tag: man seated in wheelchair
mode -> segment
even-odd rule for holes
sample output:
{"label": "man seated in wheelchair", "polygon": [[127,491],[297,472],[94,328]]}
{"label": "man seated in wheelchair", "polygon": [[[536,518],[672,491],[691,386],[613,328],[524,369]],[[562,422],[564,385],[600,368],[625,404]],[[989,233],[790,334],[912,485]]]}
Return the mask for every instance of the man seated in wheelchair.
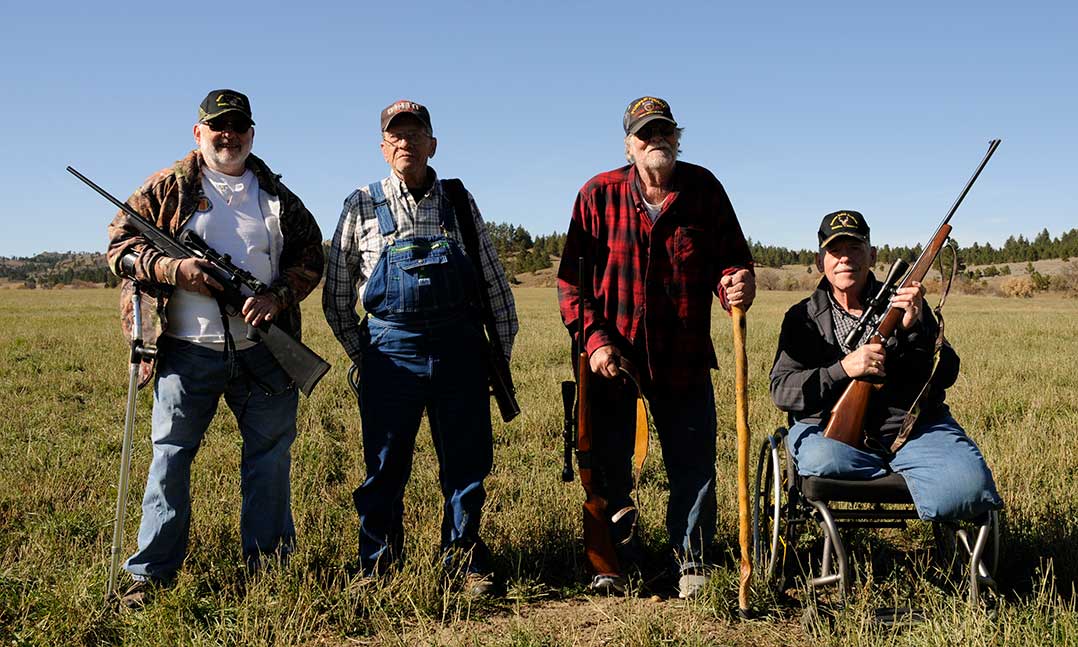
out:
{"label": "man seated in wheelchair", "polygon": [[[867,326],[863,336],[847,346],[846,341],[871,297],[879,293],[880,283],[870,270],[876,261],[876,249],[870,245],[869,226],[857,211],[840,211],[825,215],[818,233],[817,267],[824,275],[814,293],[788,310],[785,316],[770,379],[770,392],[774,403],[794,420],[786,443],[801,475],[866,481],[895,471],[904,478],[920,518],[933,521],[973,520],[1003,505],[990,472],[979,449],[952,417],[945,402],[945,389],[955,382],[959,368],[958,356],[948,343],[943,342],[933,374],[934,352],[940,325],[923,301],[924,289],[917,281],[895,292],[890,305],[905,311],[894,335],[883,344],[867,342],[874,326]],[[823,436],[832,409],[853,378],[883,384],[871,395],[865,417],[865,436],[860,448]],[[917,421],[902,434],[903,421],[916,400]]]}

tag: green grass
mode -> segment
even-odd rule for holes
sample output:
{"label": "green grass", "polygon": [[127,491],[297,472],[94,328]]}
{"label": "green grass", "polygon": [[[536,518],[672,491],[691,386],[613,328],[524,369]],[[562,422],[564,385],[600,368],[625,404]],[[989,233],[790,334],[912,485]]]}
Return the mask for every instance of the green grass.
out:
{"label": "green grass", "polygon": [[[809,592],[795,590],[791,599],[758,589],[753,600],[760,619],[745,624],[733,618],[737,584],[732,562],[736,546],[735,452],[730,320],[717,314],[713,332],[721,369],[713,375],[718,405],[719,540],[729,556],[700,602],[650,601],[665,584],[637,582],[630,600],[587,597],[580,543],[580,486],[561,483],[559,382],[570,377],[567,337],[559,321],[553,289],[533,288],[516,291],[521,327],[512,363],[524,414],[506,426],[495,417],[495,468],[489,480],[483,531],[510,586],[505,600],[477,604],[458,593],[441,572],[436,553],[441,505],[434,454],[424,423],[406,499],[407,562],[381,586],[348,579],[345,567],[355,559],[357,526],[350,493],[363,477],[358,412],[345,378],[346,358],[321,317],[318,293],[305,302],[305,341],[335,366],[310,399],[301,401],[293,464],[293,507],[300,544],[288,568],[248,579],[239,554],[239,438],[232,415],[222,406],[196,459],[192,483],[194,514],[189,556],[176,585],[142,613],[117,615],[103,604],[126,391],[127,348],[119,334],[116,290],[0,291],[0,643],[17,645],[316,644],[584,645],[831,644],[837,645],[1078,644],[1074,589],[1078,573],[1078,394],[1078,300],[1047,297],[1025,300],[954,296],[947,307],[947,333],[963,360],[961,377],[948,396],[954,413],[984,450],[1006,502],[1000,582],[1005,594],[996,620],[966,608],[964,598],[921,578],[929,568],[914,550],[913,575],[880,564],[903,563],[899,547],[926,548],[931,536],[922,523],[881,537],[858,535],[851,544],[859,574],[852,602],[833,617],[801,623],[802,607],[814,608]],[[768,399],[767,380],[782,314],[801,294],[765,291],[749,314],[750,418],[756,442],[784,421]],[[641,491],[642,529],[653,577],[664,558],[665,476],[656,450],[645,469]],[[149,456],[149,392],[140,393],[124,553],[133,550]],[[928,622],[901,630],[868,623],[873,608],[906,604],[926,609]]]}

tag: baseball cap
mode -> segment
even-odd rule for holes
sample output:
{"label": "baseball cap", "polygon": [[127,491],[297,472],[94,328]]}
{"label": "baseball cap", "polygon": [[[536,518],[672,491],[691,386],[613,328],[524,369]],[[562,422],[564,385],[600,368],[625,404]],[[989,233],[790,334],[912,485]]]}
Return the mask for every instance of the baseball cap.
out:
{"label": "baseball cap", "polygon": [[629,103],[623,118],[623,126],[627,135],[634,134],[646,124],[656,120],[664,120],[677,127],[677,123],[673,117],[668,103],[660,98],[649,96],[643,96]]}
{"label": "baseball cap", "polygon": [[199,122],[206,122],[228,112],[237,112],[245,116],[254,124],[250,103],[248,97],[242,93],[229,89],[219,89],[209,92],[199,107],[198,118]]}
{"label": "baseball cap", "polygon": [[415,116],[423,122],[429,130],[433,131],[430,116],[428,109],[424,106],[409,100],[402,99],[391,104],[382,110],[380,119],[382,132],[386,130],[394,119],[403,114],[411,114]]}
{"label": "baseball cap", "polygon": [[819,245],[821,249],[827,246],[832,240],[844,236],[849,236],[870,244],[869,227],[862,214],[852,210],[842,210],[830,213],[823,217],[818,234]]}

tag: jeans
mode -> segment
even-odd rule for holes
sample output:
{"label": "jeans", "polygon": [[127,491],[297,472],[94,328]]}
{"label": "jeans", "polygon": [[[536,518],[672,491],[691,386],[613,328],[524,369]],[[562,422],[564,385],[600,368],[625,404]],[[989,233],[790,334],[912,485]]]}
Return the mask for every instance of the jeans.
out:
{"label": "jeans", "polygon": [[[716,513],[715,471],[716,449],[716,419],[714,393],[709,376],[706,382],[680,393],[650,393],[647,398],[650,414],[658,435],[670,490],[666,514],[666,524],[670,542],[681,569],[685,571],[705,563],[704,551],[714,540]],[[600,495],[607,499],[609,514],[632,504],[630,493],[632,486],[631,464],[634,446],[635,389],[616,378],[611,380],[591,374],[590,395],[593,414],[593,465]]]}
{"label": "jeans", "polygon": [[411,471],[415,441],[424,409],[427,413],[439,466],[439,480],[444,501],[440,543],[447,556],[456,551],[471,552],[471,570],[489,571],[489,551],[479,538],[481,511],[486,495],[483,482],[493,466],[493,445],[487,373],[482,357],[484,343],[479,327],[466,317],[447,322],[409,325],[393,324],[371,317],[367,323],[369,338],[364,343],[360,372],[360,406],[366,479],[352,494],[360,523],[359,552],[361,570],[367,574],[382,572],[401,557],[403,542],[403,495]]}
{"label": "jeans", "polygon": [[1002,507],[1002,501],[996,489],[992,475],[979,449],[952,417],[946,413],[934,419],[918,422],[904,445],[892,457],[858,449],[841,442],[823,437],[823,427],[818,424],[797,423],[790,427],[788,445],[801,475],[864,480],[880,477],[892,472],[900,474],[905,480],[920,518],[932,521],[951,521],[976,519],[988,511]]}
{"label": "jeans", "polygon": [[136,580],[171,581],[186,556],[191,518],[190,481],[191,466],[206,430],[215,413],[221,394],[236,417],[243,444],[241,463],[242,503],[240,525],[243,554],[250,568],[256,568],[264,555],[277,553],[284,558],[294,545],[295,532],[290,505],[290,447],[296,435],[297,390],[263,344],[236,353],[237,361],[230,365],[224,353],[163,336],[158,343],[158,369],[155,383],[152,428],[153,455],[143,500],[137,550],[124,565]]}

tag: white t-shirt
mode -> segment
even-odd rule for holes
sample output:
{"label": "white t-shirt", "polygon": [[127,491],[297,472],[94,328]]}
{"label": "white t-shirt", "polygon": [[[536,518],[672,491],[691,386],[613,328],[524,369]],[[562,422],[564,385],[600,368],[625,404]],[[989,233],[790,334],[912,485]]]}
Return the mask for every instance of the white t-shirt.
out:
{"label": "white t-shirt", "polygon": [[646,210],[652,222],[656,220],[661,210],[663,203],[655,204],[650,203],[646,199],[642,199]]}
{"label": "white t-shirt", "polygon": [[[273,271],[270,255],[270,236],[260,206],[260,190],[253,172],[249,169],[240,177],[228,176],[203,166],[202,188],[206,199],[183,227],[200,236],[211,247],[222,255],[228,254],[235,265],[250,272],[261,281],[268,284],[272,281]],[[177,289],[168,303],[169,335],[197,344],[222,350],[225,339],[218,304],[214,298],[189,291]],[[247,326],[240,314],[229,319],[229,330],[238,350],[254,345],[246,338]]]}

